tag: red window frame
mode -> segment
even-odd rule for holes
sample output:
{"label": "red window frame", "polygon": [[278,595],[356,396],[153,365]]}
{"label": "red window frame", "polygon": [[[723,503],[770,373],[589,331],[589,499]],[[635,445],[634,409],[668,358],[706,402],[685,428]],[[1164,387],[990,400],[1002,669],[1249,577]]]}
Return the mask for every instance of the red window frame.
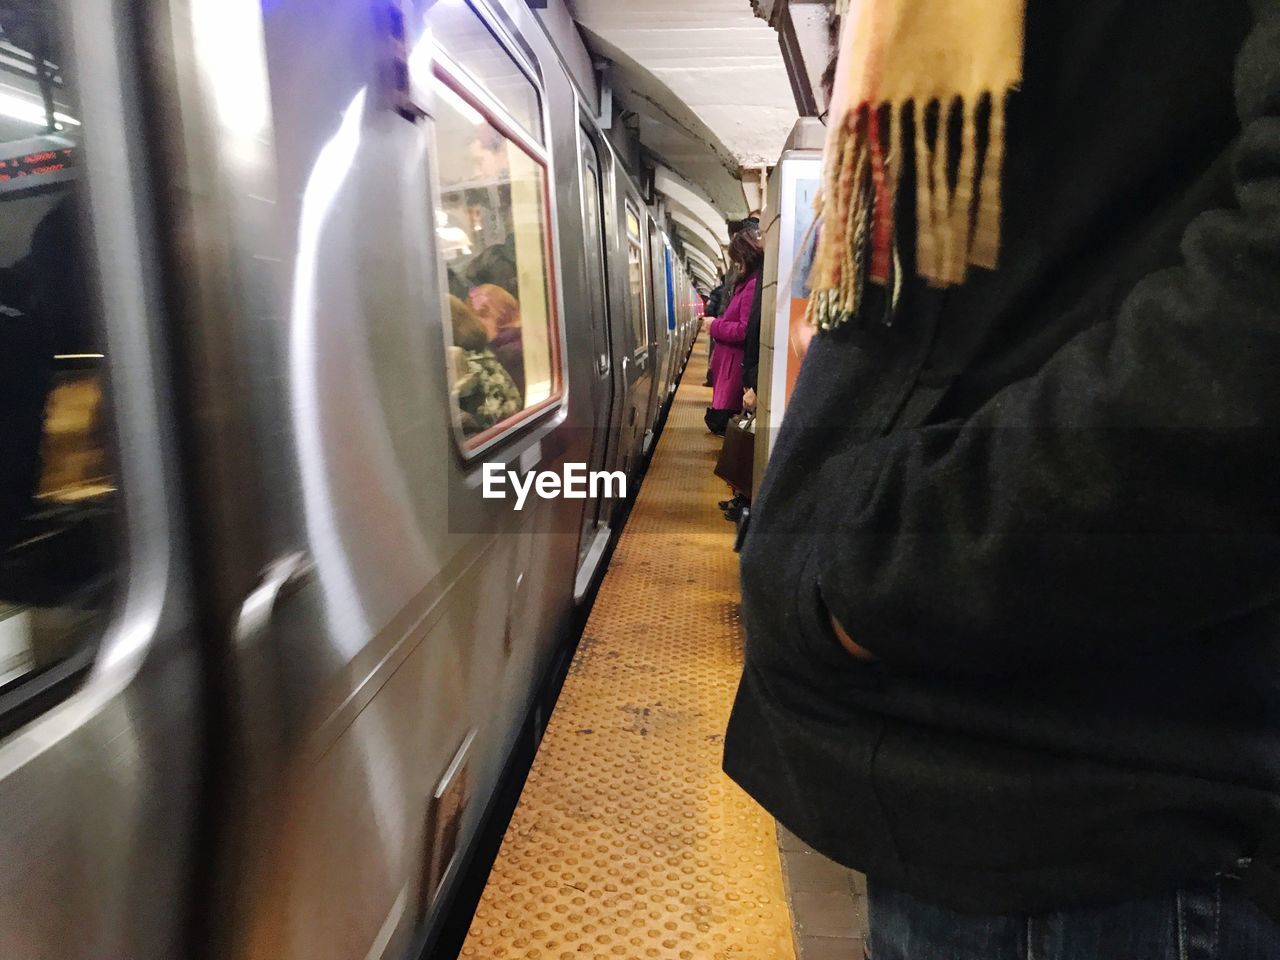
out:
{"label": "red window frame", "polygon": [[[558,293],[552,224],[551,170],[548,160],[530,148],[531,135],[509,120],[478,96],[445,66],[437,60],[433,67],[433,77],[476,111],[514,146],[542,169],[543,230],[549,339],[552,388],[547,398],[475,435],[465,436],[454,419],[455,434],[462,439],[460,445],[463,455],[469,458],[500,439],[517,431],[549,410],[560,406],[564,398],[564,386],[560,319],[557,305]],[[543,94],[534,84],[541,104]]]}

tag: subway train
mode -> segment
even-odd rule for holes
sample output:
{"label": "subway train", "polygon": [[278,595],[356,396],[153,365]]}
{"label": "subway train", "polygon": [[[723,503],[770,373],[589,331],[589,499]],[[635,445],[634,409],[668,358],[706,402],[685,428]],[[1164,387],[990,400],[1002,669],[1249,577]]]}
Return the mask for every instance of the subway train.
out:
{"label": "subway train", "polygon": [[577,464],[637,480],[697,333],[700,309],[685,260],[526,5],[518,0],[167,0],[0,0],[0,764],[0,955],[7,960],[354,960],[415,957],[436,930],[509,761],[532,728],[627,505],[622,491],[514,503],[484,496],[484,464],[523,474]]}

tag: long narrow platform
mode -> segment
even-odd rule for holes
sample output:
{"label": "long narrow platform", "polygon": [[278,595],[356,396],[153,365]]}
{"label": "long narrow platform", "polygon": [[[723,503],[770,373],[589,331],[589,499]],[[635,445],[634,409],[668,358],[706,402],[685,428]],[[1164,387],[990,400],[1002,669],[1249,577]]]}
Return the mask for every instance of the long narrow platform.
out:
{"label": "long narrow platform", "polygon": [[701,423],[711,392],[700,384],[706,361],[705,334],[696,346],[641,491],[600,590],[564,686],[461,952],[465,958],[725,960],[793,960],[795,954],[774,821],[720,771],[722,738],[742,664],[736,555],[732,551],[733,530],[715,506],[727,493],[711,472],[720,444]]}

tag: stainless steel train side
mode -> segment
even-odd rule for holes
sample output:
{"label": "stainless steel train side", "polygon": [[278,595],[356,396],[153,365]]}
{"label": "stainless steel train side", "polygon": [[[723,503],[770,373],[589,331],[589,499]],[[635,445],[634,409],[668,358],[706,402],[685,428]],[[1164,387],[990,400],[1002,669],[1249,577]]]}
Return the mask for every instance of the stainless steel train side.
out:
{"label": "stainless steel train side", "polygon": [[[0,743],[0,952],[7,960],[174,959],[194,951],[223,960],[356,960],[402,956],[438,916],[523,723],[620,518],[622,498],[528,500],[523,509],[482,496],[483,463],[525,473],[575,462],[636,477],[697,325],[684,268],[657,270],[667,247],[648,209],[533,16],[519,0],[445,0],[371,4],[365,0],[177,0],[140,7],[121,0],[49,0],[69,26],[65,69],[83,86],[90,228],[108,350],[127,543],[125,592],[76,690]],[[457,362],[454,252],[479,259],[455,214],[479,235],[495,209],[511,218],[519,291],[540,290],[546,330],[527,324],[525,409],[484,429],[467,427],[448,369]],[[486,176],[495,155],[526,173]],[[667,324],[668,282],[678,307]]]}
{"label": "stainless steel train side", "polygon": [[[100,326],[117,461],[108,484],[114,547],[105,566],[112,598],[88,628],[55,638],[84,644],[76,654],[16,680],[5,670],[0,691],[0,898],[0,955],[15,960],[96,960],[103,957],[169,958],[182,956],[182,925],[189,898],[197,778],[202,751],[197,645],[192,613],[193,584],[184,543],[178,470],[152,221],[145,142],[149,124],[139,108],[138,61],[128,16],[108,0],[79,0],[58,11],[6,9],[5,41],[31,34],[58,51],[65,125],[80,124],[85,132],[68,150],[86,149],[69,197],[95,226],[80,254],[60,248],[61,264],[80,259],[94,294],[94,321]],[[25,617],[62,620],[77,604],[24,596],[5,576],[0,614],[8,654]],[[38,187],[3,196],[0,231],[12,242],[24,204],[45,202]],[[21,376],[26,358],[5,352],[5,378]],[[9,430],[18,411],[7,406],[0,414],[0,429]],[[50,277],[56,284],[74,281],[68,272]],[[12,562],[12,548],[3,552],[6,575]]]}

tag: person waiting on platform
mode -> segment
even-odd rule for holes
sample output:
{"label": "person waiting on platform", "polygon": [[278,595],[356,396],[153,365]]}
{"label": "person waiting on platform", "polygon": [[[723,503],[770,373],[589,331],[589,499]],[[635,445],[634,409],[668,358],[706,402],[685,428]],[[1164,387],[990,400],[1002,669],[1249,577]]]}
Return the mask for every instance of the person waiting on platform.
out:
{"label": "person waiting on platform", "polygon": [[519,304],[515,297],[505,289],[495,284],[487,283],[474,288],[470,293],[470,303],[489,334],[489,348],[508,373],[518,389],[523,404],[526,382],[524,364],[521,316]]}
{"label": "person waiting on platform", "polygon": [[[742,407],[744,414],[755,415],[757,408],[756,390],[758,379],[763,281],[757,278],[742,347],[741,375]],[[751,505],[750,493],[735,489],[730,499],[719,502],[719,506],[725,513],[726,519],[737,522]]]}
{"label": "person waiting on platform", "polygon": [[725,305],[726,287],[730,278],[726,275],[721,277],[719,284],[712,289],[707,299],[705,309],[705,317],[713,319],[721,315]]}
{"label": "person waiting on platform", "polygon": [[743,347],[763,259],[763,253],[759,237],[752,229],[738,231],[731,242],[729,252],[737,280],[722,316],[711,323],[709,333],[714,349],[712,360],[713,401],[705,416],[706,425],[712,433],[723,436],[730,419],[742,409],[742,365]]}
{"label": "person waiting on platform", "polygon": [[[719,285],[712,290],[707,304],[706,317],[713,321],[723,315],[727,307],[737,280],[736,268],[731,265],[729,270],[721,276]],[[708,340],[707,359],[708,363],[704,386],[714,387],[715,349],[715,340],[709,336]]]}
{"label": "person waiting on platform", "polygon": [[742,613],[747,635],[745,668],[726,737],[725,770],[803,841],[868,877],[871,956],[885,960],[1276,960],[1280,945],[1280,0],[1171,0],[1155,5],[1086,0],[866,0],[848,7],[835,78],[809,315],[817,329],[786,411],[742,553]]}

